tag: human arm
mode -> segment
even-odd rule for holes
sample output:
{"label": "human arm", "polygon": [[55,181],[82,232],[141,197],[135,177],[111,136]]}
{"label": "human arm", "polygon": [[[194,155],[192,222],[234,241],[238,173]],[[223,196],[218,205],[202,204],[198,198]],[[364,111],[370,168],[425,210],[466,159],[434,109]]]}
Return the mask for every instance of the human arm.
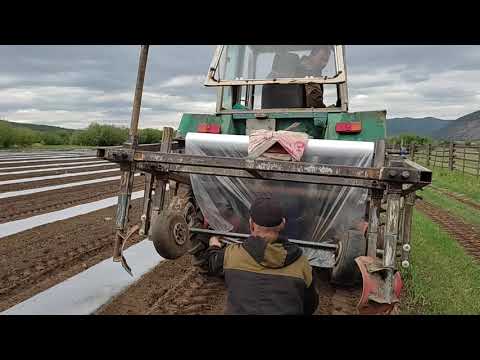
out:
{"label": "human arm", "polygon": [[226,247],[221,243],[218,237],[215,236],[210,238],[209,243],[209,247],[207,250],[208,272],[209,275],[218,276],[223,276],[223,268],[225,252]]}

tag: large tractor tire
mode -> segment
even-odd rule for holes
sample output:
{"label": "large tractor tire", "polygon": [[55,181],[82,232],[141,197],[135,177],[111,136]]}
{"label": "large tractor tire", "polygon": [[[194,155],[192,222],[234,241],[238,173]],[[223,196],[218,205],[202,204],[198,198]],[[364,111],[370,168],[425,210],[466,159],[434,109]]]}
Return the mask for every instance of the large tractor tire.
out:
{"label": "large tractor tire", "polygon": [[337,254],[336,261],[331,273],[331,282],[338,285],[351,286],[360,283],[362,279],[361,274],[355,262],[355,258],[366,255],[367,241],[366,237],[361,231],[353,230],[349,230],[344,232],[342,237],[338,244],[339,248]]}

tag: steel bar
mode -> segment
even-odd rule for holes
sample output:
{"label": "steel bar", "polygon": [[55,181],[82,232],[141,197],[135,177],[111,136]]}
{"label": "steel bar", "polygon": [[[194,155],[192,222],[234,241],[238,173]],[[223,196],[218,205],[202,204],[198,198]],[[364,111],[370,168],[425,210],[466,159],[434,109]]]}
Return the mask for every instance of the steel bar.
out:
{"label": "steel bar", "polygon": [[[236,238],[247,238],[251,235],[247,234],[237,233],[226,232],[196,228],[190,228],[189,231],[194,233],[223,236],[227,237]],[[337,244],[319,243],[306,241],[293,239],[289,239],[287,240],[300,246],[313,248],[333,250],[337,249]]]}
{"label": "steel bar", "polygon": [[[417,168],[409,166],[404,167],[396,166],[377,168],[334,165],[299,162],[290,162],[271,160],[266,160],[192,155],[168,153],[164,154],[142,151],[133,152],[126,150],[107,150],[105,158],[114,162],[135,162],[139,163],[146,162],[156,164],[157,172],[165,171],[163,165],[169,165],[171,171],[188,172],[197,167],[202,167],[210,169],[210,175],[216,175],[220,171],[224,172],[219,176],[238,176],[234,172],[230,175],[228,170],[250,170],[286,174],[311,175],[335,178],[358,179],[376,181],[383,181],[391,183],[412,183],[423,182],[427,184],[431,182],[431,171],[423,167]],[[208,174],[208,171],[200,171],[199,174]],[[183,169],[189,167],[188,171]],[[396,165],[400,165],[397,160]]]}
{"label": "steel bar", "polygon": [[151,211],[152,193],[154,182],[154,177],[148,172],[145,176],[145,183],[144,198],[143,209],[141,217],[141,227],[139,232],[141,236],[148,234],[150,226],[151,221]]}
{"label": "steel bar", "polygon": [[[272,172],[235,169],[213,168],[202,166],[188,165],[168,164],[168,173],[173,175],[181,173],[220,176],[235,177],[268,180],[286,181],[319,184],[346,186],[366,188],[371,188],[384,189],[385,185],[376,180],[369,180],[350,178],[331,177],[318,175],[308,175],[288,174],[280,172]],[[138,163],[137,169],[148,172],[157,172],[162,173],[167,171],[160,165],[153,163]]]}
{"label": "steel bar", "polygon": [[375,257],[377,253],[377,247],[379,234],[378,233],[379,228],[380,216],[381,203],[383,196],[383,190],[370,190],[371,197],[369,207],[369,216],[368,233],[367,238],[368,236],[367,256]]}
{"label": "steel bar", "polygon": [[[128,217],[135,170],[135,161],[126,165],[122,164],[122,175],[121,179],[116,218],[116,225],[117,231],[114,246],[113,261],[121,261],[124,268],[131,276],[131,271],[122,254],[123,247],[128,237],[125,231],[126,225],[128,221]],[[137,78],[137,82],[135,91],[129,135],[129,142],[125,144],[133,151],[138,143],[138,125],[145,72],[148,54],[148,44],[141,47]]]}
{"label": "steel bar", "polygon": [[[165,201],[166,187],[169,181],[161,177],[155,176],[155,193],[153,197],[152,206],[151,223],[154,223],[164,206]],[[171,150],[171,148],[174,132],[173,128],[169,127],[164,127],[162,135],[162,141],[160,151],[162,153],[169,153]]]}

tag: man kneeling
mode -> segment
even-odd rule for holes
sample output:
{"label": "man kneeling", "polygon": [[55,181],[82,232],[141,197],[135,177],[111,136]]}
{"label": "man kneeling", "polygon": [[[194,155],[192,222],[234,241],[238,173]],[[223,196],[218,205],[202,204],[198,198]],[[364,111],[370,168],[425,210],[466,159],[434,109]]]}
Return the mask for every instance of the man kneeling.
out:
{"label": "man kneeling", "polygon": [[251,236],[241,244],[234,244],[223,247],[217,236],[209,239],[208,262],[209,275],[224,275],[228,293],[226,314],[267,314],[312,315],[318,305],[318,296],[314,288],[312,268],[298,246],[279,235],[285,226],[285,219],[284,214],[278,202],[268,197],[263,197],[255,200],[250,209],[250,226]]}

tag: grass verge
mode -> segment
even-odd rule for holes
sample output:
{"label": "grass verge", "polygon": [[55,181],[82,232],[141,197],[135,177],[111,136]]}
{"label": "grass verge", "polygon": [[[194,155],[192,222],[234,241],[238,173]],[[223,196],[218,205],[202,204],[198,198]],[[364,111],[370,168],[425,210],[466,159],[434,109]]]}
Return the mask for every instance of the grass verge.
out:
{"label": "grass verge", "polygon": [[448,171],[448,169],[436,168],[432,168],[433,173],[433,177],[432,184],[441,188],[445,188],[453,192],[460,193],[466,195],[475,201],[480,202],[480,178],[473,175],[456,171]]}
{"label": "grass verge", "polygon": [[467,223],[480,226],[480,210],[474,208],[468,205],[451,198],[444,194],[435,191],[427,187],[426,189],[419,193],[425,200],[434,205],[440,208],[445,209],[453,215],[462,219]]}
{"label": "grass verge", "polygon": [[411,267],[403,273],[404,277],[406,290],[402,311],[405,314],[480,314],[480,266],[473,258],[466,254],[461,246],[444,232],[427,217],[415,210],[412,227],[412,242]]}

